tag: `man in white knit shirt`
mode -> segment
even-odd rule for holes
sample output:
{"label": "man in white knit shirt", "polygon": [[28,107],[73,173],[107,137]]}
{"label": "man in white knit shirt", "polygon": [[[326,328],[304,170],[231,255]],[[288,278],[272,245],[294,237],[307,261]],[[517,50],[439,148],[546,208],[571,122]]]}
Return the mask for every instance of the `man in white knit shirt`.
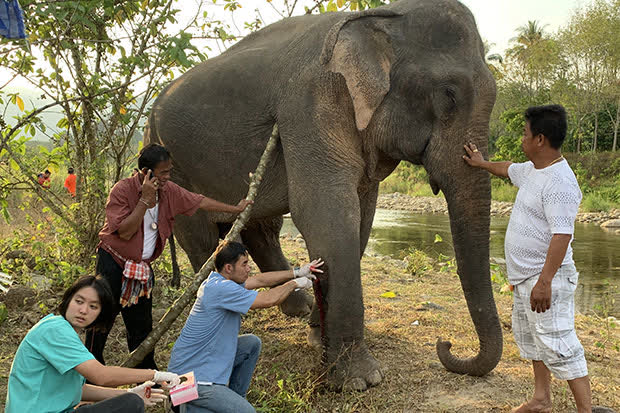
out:
{"label": "man in white knit shirt", "polygon": [[574,293],[579,279],[572,256],[571,242],[573,237],[575,219],[582,196],[576,177],[560,151],[567,130],[566,113],[561,105],[548,105],[528,108],[525,113],[526,122],[522,142],[522,148],[529,161],[524,163],[486,161],[473,143],[465,144],[466,153],[463,157],[469,165],[484,169],[497,176],[508,177],[519,189],[513,208],[505,239],[506,262],[509,282],[514,289],[513,332],[522,357],[532,360],[535,380],[535,390],[532,399],[513,410],[514,413],[538,412],[551,412],[552,408],[550,385],[551,373],[558,379],[567,380],[579,413],[592,412],[590,386],[584,350],[576,334],[574,324]]}

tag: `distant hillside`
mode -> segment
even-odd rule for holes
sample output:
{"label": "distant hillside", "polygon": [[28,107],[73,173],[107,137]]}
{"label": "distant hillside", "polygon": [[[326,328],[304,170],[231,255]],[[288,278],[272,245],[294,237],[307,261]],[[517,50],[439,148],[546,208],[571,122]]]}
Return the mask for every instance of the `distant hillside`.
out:
{"label": "distant hillside", "polygon": [[[33,139],[39,141],[49,141],[48,135],[52,135],[58,131],[56,125],[63,116],[60,107],[53,107],[43,112],[40,116],[47,129],[45,134],[37,130]],[[23,101],[26,110],[31,110],[53,102],[49,98],[43,99],[40,93],[33,89],[17,88],[8,86],[3,90],[9,93],[13,93],[18,92]],[[4,116],[9,125],[16,124],[15,117],[23,114],[15,104],[9,103]]]}

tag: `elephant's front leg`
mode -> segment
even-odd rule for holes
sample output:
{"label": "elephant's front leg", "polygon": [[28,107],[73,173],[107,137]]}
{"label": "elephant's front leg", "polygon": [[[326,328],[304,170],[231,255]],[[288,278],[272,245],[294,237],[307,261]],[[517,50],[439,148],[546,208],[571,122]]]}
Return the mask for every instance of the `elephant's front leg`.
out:
{"label": "elephant's front leg", "polygon": [[364,311],[360,273],[360,204],[355,187],[323,188],[311,192],[318,195],[309,204],[303,199],[295,199],[295,194],[291,198],[291,213],[294,221],[306,240],[311,259],[321,257],[326,261],[325,272],[320,278],[324,314],[323,327],[324,362],[329,370],[329,382],[336,387],[362,390],[381,381],[382,376],[378,362],[372,356],[364,343]]}

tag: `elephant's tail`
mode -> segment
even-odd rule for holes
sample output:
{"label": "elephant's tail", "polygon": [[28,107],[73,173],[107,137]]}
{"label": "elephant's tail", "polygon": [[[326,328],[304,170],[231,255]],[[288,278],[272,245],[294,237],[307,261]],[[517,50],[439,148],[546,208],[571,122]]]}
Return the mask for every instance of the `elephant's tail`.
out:
{"label": "elephant's tail", "polygon": [[156,123],[151,115],[147,120],[144,128],[143,139],[143,147],[151,143],[156,143],[164,145],[160,138],[156,127]]}

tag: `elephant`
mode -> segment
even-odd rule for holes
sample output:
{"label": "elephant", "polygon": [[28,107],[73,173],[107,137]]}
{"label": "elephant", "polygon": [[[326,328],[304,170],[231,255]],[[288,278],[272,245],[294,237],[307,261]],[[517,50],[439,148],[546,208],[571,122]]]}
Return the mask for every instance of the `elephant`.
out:
{"label": "elephant", "polygon": [[[456,0],[400,0],[387,6],[355,12],[336,12],[287,18],[252,33],[220,55],[200,63],[166,86],[153,104],[143,141],[163,143],[170,151],[173,165],[172,180],[188,189],[231,204],[247,194],[249,173],[256,168],[274,124],[278,124],[280,137],[255,200],[250,220],[240,236],[261,272],[291,268],[281,250],[279,236],[284,214],[288,213],[305,240],[310,257],[325,259],[310,318],[309,341],[322,347],[328,382],[337,388],[363,389],[379,383],[385,374],[364,341],[364,315],[360,262],[368,241],[376,207],[379,184],[403,161],[424,166],[434,193],[442,192],[447,201],[459,278],[479,341],[478,355],[462,359],[451,353],[451,342],[439,339],[436,348],[440,361],[449,371],[477,376],[485,375],[497,365],[502,353],[502,332],[491,286],[489,266],[490,178],[486,172],[468,166],[462,158],[464,143],[473,142],[487,157],[489,121],[496,94],[496,84],[485,62],[484,48],[472,13]],[[195,269],[200,269],[234,219],[226,214],[200,212],[192,217],[177,217],[175,234]],[[288,314],[299,312],[313,304],[299,293],[282,306]]]}

